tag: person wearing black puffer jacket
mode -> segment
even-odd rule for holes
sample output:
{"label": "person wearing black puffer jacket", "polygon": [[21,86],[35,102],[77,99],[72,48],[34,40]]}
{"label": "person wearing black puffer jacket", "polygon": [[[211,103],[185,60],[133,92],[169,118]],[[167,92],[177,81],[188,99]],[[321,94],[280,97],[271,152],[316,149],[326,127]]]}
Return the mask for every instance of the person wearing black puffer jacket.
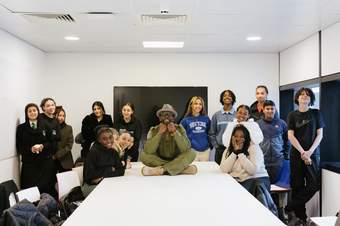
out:
{"label": "person wearing black puffer jacket", "polygon": [[95,141],[96,137],[95,132],[95,128],[100,125],[104,125],[109,127],[113,127],[113,124],[111,115],[105,114],[105,110],[103,104],[99,101],[95,101],[92,105],[92,109],[93,113],[89,115],[88,115],[83,119],[82,124],[81,132],[82,136],[85,141],[82,145],[81,157],[85,160],[90,148],[91,144]]}
{"label": "person wearing black puffer jacket", "polygon": [[125,153],[127,156],[127,158],[134,162],[138,161],[139,151],[139,147],[142,131],[142,125],[139,119],[137,119],[134,115],[135,108],[134,107],[133,103],[129,102],[128,102],[123,105],[120,116],[116,119],[115,120],[113,127],[121,134],[125,132],[128,132],[133,138],[133,145],[129,147],[128,148]]}

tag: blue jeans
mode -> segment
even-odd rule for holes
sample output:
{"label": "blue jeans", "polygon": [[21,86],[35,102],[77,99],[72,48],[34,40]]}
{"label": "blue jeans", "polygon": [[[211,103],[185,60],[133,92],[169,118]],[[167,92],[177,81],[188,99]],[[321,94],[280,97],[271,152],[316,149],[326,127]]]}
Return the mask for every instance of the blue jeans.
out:
{"label": "blue jeans", "polygon": [[270,192],[270,182],[269,177],[262,177],[258,178],[251,178],[246,180],[242,182],[239,183],[247,190],[248,190],[251,194],[255,185],[255,183],[263,183],[269,192]]}

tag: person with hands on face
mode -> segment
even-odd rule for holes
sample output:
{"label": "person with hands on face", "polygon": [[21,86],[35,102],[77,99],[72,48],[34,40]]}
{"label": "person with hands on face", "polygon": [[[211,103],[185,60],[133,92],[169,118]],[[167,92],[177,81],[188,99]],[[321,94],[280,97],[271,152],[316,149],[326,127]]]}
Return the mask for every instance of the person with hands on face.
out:
{"label": "person with hands on face", "polygon": [[325,126],[321,112],[317,109],[309,108],[314,104],[315,96],[312,90],[308,88],[302,88],[297,91],[294,99],[296,104],[298,105],[298,109],[289,113],[287,122],[288,128],[288,137],[292,145],[290,153],[291,185],[292,197],[285,209],[288,214],[289,220],[290,222],[297,221],[305,223],[307,219],[305,204],[309,201],[320,188],[320,171],[319,173],[320,154],[319,145],[323,137],[323,127]]}
{"label": "person with hands on face", "polygon": [[18,153],[20,154],[22,163],[20,179],[21,188],[23,189],[37,186],[41,193],[47,193],[55,197],[56,197],[56,192],[54,185],[56,178],[56,168],[52,158],[53,153],[50,138],[52,134],[50,128],[39,116],[39,109],[37,105],[32,103],[26,105],[25,110],[25,122],[19,125],[18,125],[16,133],[16,145]]}
{"label": "person with hands on face", "polygon": [[175,118],[177,117],[177,113],[170,104],[164,104],[162,108],[157,111],[156,115],[158,116],[160,123],[156,127],[151,127],[148,133],[147,138],[143,152],[141,154],[141,160],[145,166],[142,169],[142,174],[146,176],[154,176],[168,174],[172,176],[179,174],[197,174],[197,167],[194,165],[190,165],[194,160],[196,156],[195,152],[191,148],[190,142],[187,137],[185,130],[182,126],[175,123]]}
{"label": "person with hands on face", "polygon": [[256,183],[263,183],[269,192],[270,190],[270,183],[268,175],[264,165],[264,161],[262,151],[259,147],[259,145],[255,143],[251,140],[251,136],[249,130],[252,130],[252,127],[248,123],[244,123],[235,125],[230,136],[229,134],[230,140],[226,143],[227,147],[223,154],[222,159],[220,166],[221,172],[228,173],[234,178],[246,189],[251,193],[253,188]]}

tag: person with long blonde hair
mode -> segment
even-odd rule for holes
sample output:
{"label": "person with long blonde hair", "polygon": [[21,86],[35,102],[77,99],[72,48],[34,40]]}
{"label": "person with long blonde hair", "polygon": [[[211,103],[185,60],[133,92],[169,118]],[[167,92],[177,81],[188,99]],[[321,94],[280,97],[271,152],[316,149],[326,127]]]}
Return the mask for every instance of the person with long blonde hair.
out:
{"label": "person with long blonde hair", "polygon": [[196,153],[196,157],[195,161],[209,161],[210,150],[209,145],[209,138],[208,134],[210,127],[211,122],[209,118],[206,113],[204,101],[202,97],[198,96],[193,96],[190,100],[184,117],[180,122],[186,131],[188,137],[191,143],[191,147]]}

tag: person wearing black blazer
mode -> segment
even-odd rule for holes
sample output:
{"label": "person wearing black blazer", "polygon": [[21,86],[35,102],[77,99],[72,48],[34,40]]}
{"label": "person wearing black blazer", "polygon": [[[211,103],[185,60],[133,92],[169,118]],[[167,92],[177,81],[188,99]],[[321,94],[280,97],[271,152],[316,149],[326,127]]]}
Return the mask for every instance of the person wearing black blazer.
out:
{"label": "person wearing black blazer", "polygon": [[52,158],[53,154],[51,140],[52,132],[46,123],[38,117],[39,113],[39,107],[35,104],[31,103],[25,106],[25,122],[17,126],[16,137],[16,147],[18,152],[21,156],[22,163],[20,180],[22,189],[37,186],[41,193],[48,193],[56,198],[57,194],[54,187],[56,179],[56,168]]}
{"label": "person wearing black blazer", "polygon": [[105,114],[105,110],[103,104],[99,101],[95,101],[92,105],[92,109],[93,113],[85,117],[82,122],[82,126],[81,131],[84,142],[83,141],[82,146],[81,155],[82,159],[86,159],[86,157],[89,151],[91,144],[95,141],[96,137],[95,133],[95,129],[97,126],[104,125],[112,128],[113,127],[113,123],[111,115]]}

